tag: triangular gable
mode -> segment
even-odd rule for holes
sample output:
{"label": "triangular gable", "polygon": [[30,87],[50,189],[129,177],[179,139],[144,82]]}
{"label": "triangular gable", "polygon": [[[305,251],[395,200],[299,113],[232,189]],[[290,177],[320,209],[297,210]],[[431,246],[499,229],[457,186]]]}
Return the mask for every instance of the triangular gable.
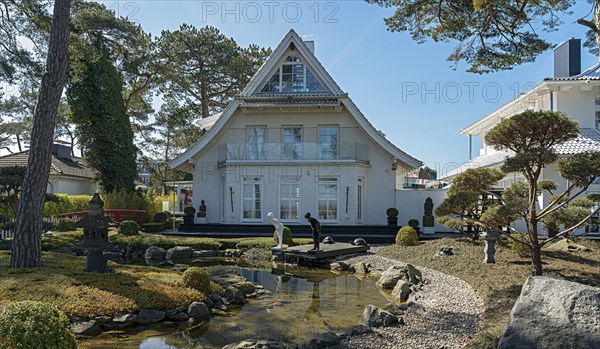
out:
{"label": "triangular gable", "polygon": [[[282,41],[267,60],[256,73],[242,92],[240,96],[251,96],[264,94],[263,89],[269,83],[288,56],[297,56],[314,77],[316,82],[322,87],[323,91],[316,93],[325,93],[333,95],[342,95],[343,91],[339,87],[316,58],[306,44],[294,30],[290,30]],[[280,72],[279,77],[280,81],[273,82],[279,84],[281,80],[283,72]],[[291,88],[291,93],[295,93]],[[311,91],[302,91],[306,93]],[[281,91],[274,93],[282,93]]]}

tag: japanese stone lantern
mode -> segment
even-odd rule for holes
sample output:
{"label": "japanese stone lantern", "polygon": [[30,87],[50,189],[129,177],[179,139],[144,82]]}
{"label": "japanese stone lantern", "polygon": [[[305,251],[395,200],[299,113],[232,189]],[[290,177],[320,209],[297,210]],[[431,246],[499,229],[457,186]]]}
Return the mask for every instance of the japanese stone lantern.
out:
{"label": "japanese stone lantern", "polygon": [[109,218],[104,216],[103,208],[104,204],[98,193],[95,193],[89,203],[89,214],[83,217],[78,221],[73,224],[73,227],[79,228],[83,228],[84,233],[83,240],[76,245],[86,251],[86,272],[92,272],[103,273],[108,271],[107,264],[107,259],[103,256],[103,251],[111,247],[112,243],[108,239],[108,234],[109,224],[114,222]]}

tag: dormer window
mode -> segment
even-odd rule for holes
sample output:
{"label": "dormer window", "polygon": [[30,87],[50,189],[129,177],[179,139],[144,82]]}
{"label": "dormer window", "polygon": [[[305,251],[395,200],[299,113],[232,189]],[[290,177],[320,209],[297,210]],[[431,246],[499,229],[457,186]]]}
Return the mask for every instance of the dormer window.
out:
{"label": "dormer window", "polygon": [[281,66],[274,74],[261,92],[266,93],[292,93],[315,92],[324,92],[326,91],[317,80],[310,70],[302,61],[298,56],[287,56]]}

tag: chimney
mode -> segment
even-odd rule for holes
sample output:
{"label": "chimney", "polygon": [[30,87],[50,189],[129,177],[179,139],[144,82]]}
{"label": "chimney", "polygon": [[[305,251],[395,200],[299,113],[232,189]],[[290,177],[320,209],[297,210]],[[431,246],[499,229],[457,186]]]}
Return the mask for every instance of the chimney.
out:
{"label": "chimney", "polygon": [[315,54],[315,41],[313,40],[303,40],[304,42],[307,46],[313,55]]}
{"label": "chimney", "polygon": [[52,154],[57,158],[62,158],[71,159],[71,150],[70,146],[63,144],[57,142],[52,145]]}
{"label": "chimney", "polygon": [[564,78],[577,75],[581,73],[581,39],[569,38],[568,40],[558,45],[554,50],[554,78]]}

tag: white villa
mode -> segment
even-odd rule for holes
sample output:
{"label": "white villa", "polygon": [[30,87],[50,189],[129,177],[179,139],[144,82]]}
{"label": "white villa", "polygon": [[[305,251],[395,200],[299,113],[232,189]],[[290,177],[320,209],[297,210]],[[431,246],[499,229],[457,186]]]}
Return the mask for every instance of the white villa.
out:
{"label": "white villa", "polygon": [[[442,179],[451,181],[457,174],[469,168],[490,167],[499,167],[510,153],[498,151],[485,143],[485,135],[502,120],[527,110],[540,110],[559,111],[564,113],[570,118],[578,121],[580,129],[580,136],[555,148],[559,155],[566,156],[587,151],[600,151],[600,62],[581,73],[580,65],[580,39],[570,39],[555,48],[554,65],[554,77],[546,78],[535,87],[513,100],[461,130],[461,134],[470,137],[471,143],[474,136],[479,139],[479,154],[468,162],[457,169],[442,176]],[[548,179],[556,181],[560,190],[566,189],[567,182],[558,174],[555,163],[543,168],[542,179]],[[515,173],[507,175],[497,186],[499,190],[506,188],[516,181],[524,180],[520,175]],[[588,193],[600,193],[600,180],[589,188]],[[586,228],[589,232],[598,232],[597,216],[595,222]],[[545,193],[540,203],[547,202],[549,194]],[[576,233],[583,233],[585,229],[581,229]],[[517,222],[516,228],[521,228]]]}
{"label": "white villa", "polygon": [[174,168],[193,173],[193,205],[197,210],[202,199],[206,202],[207,212],[206,223],[239,224],[270,224],[266,213],[273,212],[285,224],[305,224],[304,213],[308,212],[325,224],[354,225],[386,225],[386,208],[395,207],[400,211],[399,225],[405,225],[409,218],[421,219],[425,197],[416,202],[406,202],[401,195],[405,174],[419,168],[423,163],[395,146],[375,129],[350,98],[336,83],[314,56],[314,42],[305,42],[292,29],[282,41],[240,94],[234,98],[223,112],[202,120],[200,125],[209,130],[197,143],[168,165]]}

